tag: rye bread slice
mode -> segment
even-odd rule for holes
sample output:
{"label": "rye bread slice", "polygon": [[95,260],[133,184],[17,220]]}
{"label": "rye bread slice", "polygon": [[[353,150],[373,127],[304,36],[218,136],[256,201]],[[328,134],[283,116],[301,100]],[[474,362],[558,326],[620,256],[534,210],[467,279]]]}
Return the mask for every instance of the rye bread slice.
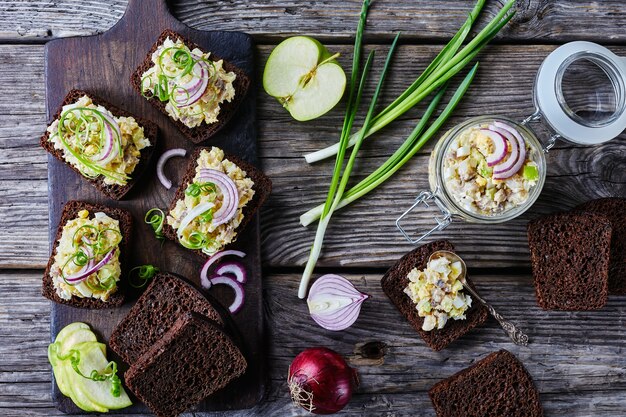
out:
{"label": "rye bread slice", "polygon": [[244,373],[247,367],[246,360],[236,345],[222,329],[203,316],[188,312],[178,318],[170,330],[130,367],[124,375],[127,387],[159,417],[170,417],[178,415],[230,383]]}
{"label": "rye bread slice", "polygon": [[144,135],[152,145],[141,150],[141,156],[139,161],[126,185],[113,185],[105,184],[101,175],[96,178],[87,178],[75,167],[67,162],[64,158],[62,151],[54,148],[54,144],[48,140],[50,134],[46,131],[40,139],[40,146],[53,156],[67,165],[106,196],[114,200],[120,200],[128,193],[147,169],[154,153],[157,142],[158,128],[156,124],[146,119],[138,117],[116,107],[104,100],[89,92],[73,89],[66,96],[63,102],[54,116],[51,123],[59,118],[61,114],[63,106],[75,103],[79,99],[86,94],[96,104],[104,107],[117,117],[133,117],[144,130]]}
{"label": "rye bread slice", "polygon": [[559,310],[580,311],[601,309],[607,303],[608,293],[608,271],[611,236],[611,226],[609,220],[602,216],[589,213],[557,213],[533,220],[528,225],[528,237],[536,297],[540,307],[546,310]]}
{"label": "rye bread slice", "polygon": [[[247,177],[251,178],[254,182],[253,189],[255,193],[253,197],[242,210],[243,218],[240,224],[236,229],[237,238],[238,237],[270,195],[272,188],[272,181],[260,169],[247,162],[233,155],[225,154],[224,159],[227,159],[235,164],[245,172]],[[200,147],[195,150],[190,157],[187,168],[174,197],[168,209],[168,213],[174,208],[178,200],[183,199],[188,185],[193,182],[196,172],[197,160],[201,152],[204,150],[210,151],[211,148],[205,147]],[[163,226],[163,233],[169,239],[179,244],[176,231],[167,222],[167,212],[166,219]],[[192,250],[196,253],[203,257],[207,258],[210,256],[199,250]],[[235,243],[236,239],[227,246],[227,247]]]}
{"label": "rye bread slice", "polygon": [[115,328],[110,338],[110,346],[127,364],[133,364],[142,355],[168,331],[179,317],[188,311],[193,311],[205,316],[221,326],[224,325],[224,320],[212,299],[184,278],[168,273],[158,273],[148,287],[127,314]]}
{"label": "rye bread slice", "polygon": [[530,375],[519,360],[512,354],[504,349],[489,355],[485,358],[466,369],[434,385],[428,392],[438,417],[543,417],[543,411],[538,392]]}
{"label": "rye bread slice", "polygon": [[[128,270],[128,264],[129,252],[131,247],[132,227],[132,215],[126,210],[118,208],[112,208],[80,201],[70,201],[64,206],[51,253],[43,278],[42,295],[45,297],[57,303],[68,305],[79,308],[98,309],[121,306],[124,302],[127,282],[124,279]],[[118,281],[118,290],[105,302],[101,300],[92,298],[82,298],[73,296],[68,300],[64,300],[57,295],[50,273],[52,267],[63,228],[69,221],[77,217],[79,211],[84,209],[88,210],[92,219],[96,212],[102,212],[114,219],[118,220],[122,239],[119,245],[120,254],[119,258],[122,270],[120,282]]]}
{"label": "rye bread slice", "polygon": [[[196,144],[198,144],[210,138],[226,125],[236,112],[246,95],[250,85],[250,79],[242,69],[223,59],[223,67],[226,72],[232,72],[236,74],[236,78],[233,82],[233,86],[235,90],[235,96],[231,102],[226,101],[220,104],[220,111],[218,115],[218,119],[215,123],[209,124],[204,123],[194,128],[190,128],[180,121],[172,119],[165,109],[167,102],[163,102],[155,97],[146,98],[150,103],[164,114],[176,125],[186,138]],[[152,55],[158,48],[168,37],[174,41],[179,39],[188,47],[192,50],[196,47],[205,53],[210,52],[209,60],[218,61],[222,59],[184,36],[169,29],[165,29],[161,34],[147,54],[146,57],[139,67],[132,73],[130,81],[134,89],[143,96],[141,85],[142,75],[154,65],[151,59]]]}
{"label": "rye bread slice", "polygon": [[573,211],[580,211],[598,214],[607,218],[611,224],[612,230],[611,244],[609,264],[609,279],[608,286],[609,294],[616,294],[614,295],[626,294],[626,199],[622,198],[604,198],[587,202],[576,207]]}
{"label": "rye bread slice", "polygon": [[[488,309],[477,300],[473,300],[472,306],[466,312],[466,320],[448,320],[443,329],[435,329],[431,331],[422,330],[424,318],[420,317],[414,303],[403,291],[410,281],[407,276],[413,268],[423,269],[427,266],[428,259],[433,252],[440,250],[454,251],[454,247],[450,242],[444,240],[432,242],[419,247],[404,256],[390,269],[386,273],[380,282],[385,293],[400,312],[409,322],[431,349],[439,351],[474,328],[483,324],[488,319]],[[475,288],[471,280],[467,278],[468,283],[474,290]]]}

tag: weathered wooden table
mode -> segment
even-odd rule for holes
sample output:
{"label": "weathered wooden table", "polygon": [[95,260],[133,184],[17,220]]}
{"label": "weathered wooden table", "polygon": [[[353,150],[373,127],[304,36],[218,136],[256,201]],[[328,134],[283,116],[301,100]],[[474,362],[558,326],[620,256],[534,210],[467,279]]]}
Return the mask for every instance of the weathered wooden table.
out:
{"label": "weathered wooden table", "polygon": [[[525,233],[526,221],[540,214],[569,208],[585,200],[605,196],[626,196],[626,136],[592,149],[562,144],[549,153],[549,173],[542,197],[526,215],[506,225],[488,228],[455,224],[439,236],[450,238],[471,266],[474,279],[482,294],[507,316],[516,320],[533,338],[529,348],[514,347],[494,321],[438,354],[428,349],[381,292],[379,280],[386,268],[411,248],[396,230],[393,220],[411,203],[418,190],[427,188],[427,161],[432,142],[389,183],[337,216],[328,233],[320,270],[343,273],[374,298],[366,303],[356,325],[336,334],[317,327],[309,318],[305,304],[296,298],[297,284],[313,238],[313,230],[299,227],[298,215],[324,198],[333,162],[308,166],[300,155],[335,142],[339,134],[341,110],[309,123],[295,123],[277,102],[258,90],[260,147],[263,168],[273,178],[275,191],[262,214],[262,229],[268,356],[271,382],[264,402],[251,410],[231,414],[274,416],[307,414],[290,403],[285,381],[289,362],[302,349],[316,345],[329,346],[348,357],[361,373],[361,387],[343,415],[434,416],[426,391],[433,385],[500,347],[511,350],[525,363],[539,388],[546,416],[626,416],[626,297],[612,297],[602,312],[561,313],[540,311],[534,299]],[[126,0],[50,1],[1,0],[0,13],[0,185],[0,416],[58,415],[50,400],[50,367],[45,355],[49,337],[49,302],[40,296],[40,280],[48,255],[47,181],[46,154],[38,147],[38,138],[45,128],[43,61],[44,42],[57,37],[92,34],[108,29],[123,15]],[[520,117],[532,113],[532,85],[542,59],[560,43],[580,39],[603,43],[619,54],[626,55],[626,3],[616,0],[589,1],[519,0],[516,18],[480,57],[482,64],[475,83],[448,126],[468,117],[490,113]],[[253,34],[257,41],[259,74],[272,46],[289,34],[311,34],[348,57],[361,0],[333,1],[216,1],[180,0],[171,5],[174,14],[190,26],[201,29],[240,30]],[[473,0],[378,0],[373,3],[366,36],[367,47],[385,51],[396,31],[404,35],[382,101],[387,102],[411,82],[464,20]],[[396,147],[414,126],[415,111],[366,143],[356,171],[366,174]],[[492,0],[483,15],[492,15],[499,1]],[[424,212],[417,223],[426,225],[431,215]],[[347,69],[349,59],[340,59]]]}

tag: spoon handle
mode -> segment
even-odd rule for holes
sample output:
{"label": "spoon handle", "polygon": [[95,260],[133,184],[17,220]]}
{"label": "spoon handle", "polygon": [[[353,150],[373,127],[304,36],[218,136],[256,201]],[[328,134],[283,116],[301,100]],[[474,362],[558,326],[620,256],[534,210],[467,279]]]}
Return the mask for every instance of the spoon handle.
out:
{"label": "spoon handle", "polygon": [[506,319],[501,315],[488,303],[481,297],[468,285],[464,283],[464,287],[477,299],[483,304],[487,307],[491,315],[498,321],[501,326],[507,333],[512,340],[516,345],[527,346],[529,339],[527,335],[518,328],[511,322]]}

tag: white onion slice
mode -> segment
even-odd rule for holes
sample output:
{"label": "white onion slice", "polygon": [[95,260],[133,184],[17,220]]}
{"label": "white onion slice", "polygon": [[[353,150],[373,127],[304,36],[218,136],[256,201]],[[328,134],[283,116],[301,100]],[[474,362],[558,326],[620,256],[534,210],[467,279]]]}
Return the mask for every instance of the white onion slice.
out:
{"label": "white onion slice", "polygon": [[214,213],[212,223],[214,226],[218,226],[227,222],[235,216],[239,202],[239,193],[236,185],[232,179],[227,175],[220,171],[209,169],[201,169],[199,173],[198,182],[210,182],[215,184],[221,191],[223,199],[220,209]]}
{"label": "white onion slice", "polygon": [[89,268],[87,268],[78,273],[65,278],[68,283],[75,284],[81,282],[91,275],[99,270],[111,260],[115,252],[115,248],[108,252],[102,260],[95,265],[93,265]]}
{"label": "white onion slice", "polygon": [[182,240],[183,232],[192,221],[197,217],[204,213],[208,210],[214,207],[214,204],[209,202],[205,202],[199,204],[189,211],[186,216],[182,219],[180,224],[177,230],[177,235],[179,240]]}
{"label": "white onion slice", "polygon": [[502,130],[512,135],[517,146],[517,158],[515,162],[506,169],[494,169],[494,179],[501,180],[507,179],[515,175],[522,167],[526,159],[526,144],[522,135],[513,127],[501,122],[496,122],[493,124],[496,129]]}
{"label": "white onion slice", "polygon": [[243,306],[244,300],[244,289],[242,284],[233,278],[224,276],[215,276],[210,279],[211,285],[227,285],[232,288],[235,292],[235,298],[232,304],[228,308],[231,313],[235,314],[239,312]]}
{"label": "white onion slice", "polygon": [[494,166],[501,162],[507,155],[508,147],[507,142],[504,136],[497,132],[487,129],[481,129],[481,133],[488,137],[492,142],[494,146],[494,151],[489,155],[486,158],[487,165],[490,167]]}
{"label": "white onion slice", "polygon": [[180,148],[175,148],[177,149],[172,149],[165,152],[161,155],[157,163],[157,176],[162,185],[167,189],[171,189],[173,183],[164,175],[164,167],[168,160],[176,156],[181,157],[185,157],[187,150]]}
{"label": "white onion slice", "polygon": [[359,291],[346,278],[333,274],[327,274],[317,279],[311,287],[307,301],[310,314],[314,321],[322,327],[329,330],[336,331],[344,330],[352,325],[357,319],[360,313],[361,305],[369,296]]}
{"label": "white onion slice", "polygon": [[203,266],[200,273],[201,282],[202,286],[208,289],[211,285],[208,276],[208,271],[210,267],[223,257],[228,256],[235,256],[243,258],[247,255],[244,252],[236,250],[224,250],[216,253],[209,258],[208,259]]}

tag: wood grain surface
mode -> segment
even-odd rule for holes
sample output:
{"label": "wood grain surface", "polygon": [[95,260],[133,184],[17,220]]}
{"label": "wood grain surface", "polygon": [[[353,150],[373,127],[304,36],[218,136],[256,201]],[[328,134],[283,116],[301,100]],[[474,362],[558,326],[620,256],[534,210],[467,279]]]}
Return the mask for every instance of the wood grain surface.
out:
{"label": "wood grain surface", "polygon": [[[440,354],[428,350],[382,293],[378,282],[385,269],[411,248],[396,231],[392,221],[426,184],[426,161],[434,140],[392,180],[354,206],[336,215],[328,235],[320,270],[345,274],[361,289],[372,294],[355,326],[341,333],[326,332],[310,323],[305,304],[296,302],[296,287],[315,229],[299,227],[296,217],[324,197],[333,162],[308,166],[300,156],[335,142],[340,130],[342,105],[326,116],[308,123],[295,123],[276,101],[258,90],[257,98],[260,163],[274,181],[274,192],[261,217],[262,259],[264,266],[264,302],[270,382],[263,402],[249,411],[229,413],[225,416],[307,416],[289,402],[285,378],[288,364],[299,351],[314,345],[326,345],[349,357],[364,382],[343,415],[352,416],[434,416],[426,391],[435,383],[500,348],[510,349],[524,362],[538,385],[546,417],[620,417],[626,415],[626,297],[611,297],[605,310],[589,313],[543,312],[535,305],[524,226],[529,219],[542,213],[562,210],[589,199],[606,196],[626,196],[626,135],[599,147],[583,147],[560,143],[550,154],[547,184],[539,201],[524,217],[506,225],[484,228],[455,223],[442,235],[452,240],[474,269],[472,277],[483,295],[508,317],[519,323],[533,338],[529,349],[512,346],[493,320]],[[50,368],[45,358],[49,335],[49,302],[39,296],[41,271],[48,257],[47,160],[36,141],[45,128],[44,42],[53,38],[104,32],[120,19],[128,2],[121,0],[54,0],[30,2],[6,0],[0,3],[0,83],[13,89],[0,97],[0,314],[0,416],[58,416],[50,398]],[[559,44],[570,40],[593,40],[610,46],[614,52],[626,57],[626,9],[622,1],[517,0],[518,13],[514,20],[480,56],[481,66],[472,88],[446,128],[470,116],[492,113],[520,118],[531,113],[533,79],[543,59]],[[326,1],[172,0],[173,15],[196,29],[242,30],[252,34],[256,42],[257,75],[272,47],[287,34],[305,33],[318,37],[343,54],[339,62],[347,69],[360,0]],[[404,32],[381,103],[387,103],[405,88],[456,30],[472,6],[473,0],[374,0],[366,34],[367,48],[378,49],[379,63],[396,31]],[[419,111],[414,110],[365,143],[354,178],[362,178],[395,149],[412,129]],[[411,224],[426,227],[431,213],[417,213]],[[489,0],[482,21],[492,15],[502,0]],[[363,357],[363,352],[378,353],[383,346],[384,356]],[[548,133],[536,126],[541,139]],[[373,80],[382,65],[375,65]]]}

